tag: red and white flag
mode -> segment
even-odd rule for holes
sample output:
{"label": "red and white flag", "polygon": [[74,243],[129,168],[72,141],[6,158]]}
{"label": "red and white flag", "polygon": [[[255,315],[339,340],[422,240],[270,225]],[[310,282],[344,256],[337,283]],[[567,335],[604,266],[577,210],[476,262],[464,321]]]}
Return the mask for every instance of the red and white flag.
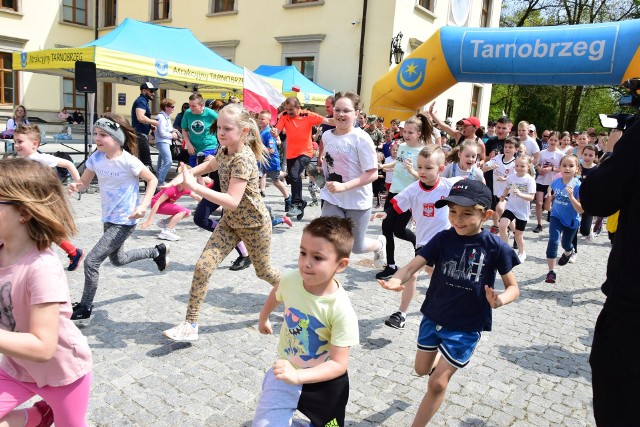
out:
{"label": "red and white flag", "polygon": [[246,109],[253,112],[258,113],[263,110],[271,111],[271,126],[276,123],[278,115],[278,108],[286,98],[272,86],[260,77],[246,68],[244,70],[243,104]]}

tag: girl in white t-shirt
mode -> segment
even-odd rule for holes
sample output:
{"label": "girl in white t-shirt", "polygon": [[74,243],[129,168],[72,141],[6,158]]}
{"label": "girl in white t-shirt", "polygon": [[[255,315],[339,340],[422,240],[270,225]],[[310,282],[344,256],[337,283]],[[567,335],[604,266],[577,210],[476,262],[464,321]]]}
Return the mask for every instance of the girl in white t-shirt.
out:
{"label": "girl in white t-shirt", "polygon": [[[396,161],[398,151],[399,143],[398,141],[394,141],[390,146],[390,156],[385,158],[384,164],[389,164]],[[385,187],[387,194],[390,190],[393,176],[393,169],[389,170],[386,170],[385,179]]]}
{"label": "girl in white t-shirt", "polygon": [[[88,188],[93,178],[97,176],[100,187],[100,194],[104,234],[87,255],[84,264],[85,282],[81,301],[74,304],[72,319],[80,325],[89,324],[94,299],[98,285],[100,265],[108,258],[114,266],[122,266],[141,259],[153,259],[160,271],[164,271],[167,264],[166,256],[169,251],[168,246],[162,243],[150,248],[124,251],[124,243],[133,232],[139,219],[144,217],[157,185],[157,179],[153,174],[137,157],[137,140],[135,132],[125,119],[115,114],[106,114],[94,123],[94,139],[97,149],[86,162],[86,168],[79,182],[69,184],[68,188],[70,193]],[[140,178],[146,181],[145,194],[142,202],[138,203]]]}
{"label": "girl in white t-shirt", "polygon": [[[33,426],[51,426],[55,419],[55,425],[77,427],[86,426],[85,418],[88,406],[90,392],[92,363],[91,351],[85,338],[69,319],[72,311],[66,277],[60,260],[50,247],[53,242],[70,238],[76,231],[70,207],[59,180],[50,168],[34,161],[18,158],[0,161],[0,352],[3,356],[0,362],[0,425]],[[14,409],[37,395],[43,399],[26,409]]]}
{"label": "girl in white t-shirt", "polygon": [[508,244],[508,227],[515,221],[514,237],[518,248],[518,256],[521,263],[525,261],[526,257],[526,253],[524,247],[523,233],[530,215],[530,203],[535,198],[536,186],[535,179],[529,174],[532,159],[527,156],[519,156],[515,162],[515,174],[509,175],[506,179],[506,185],[500,197],[500,202],[507,201],[499,223],[499,230],[501,239]]}
{"label": "girl in white t-shirt", "polygon": [[477,161],[479,149],[478,145],[474,140],[468,139],[457,145],[446,157],[447,164],[440,176],[447,178],[459,177],[465,179],[478,180],[485,183],[484,176],[482,169],[477,166]]}
{"label": "girl in white t-shirt", "polygon": [[555,131],[550,133],[548,140],[548,145],[547,149],[541,151],[535,166],[536,171],[538,175],[536,179],[536,213],[537,225],[533,230],[534,234],[542,231],[542,216],[544,201],[549,186],[558,172],[559,164],[565,153],[557,149],[561,134]]}
{"label": "girl in white t-shirt", "polygon": [[352,252],[358,254],[371,252],[384,253],[384,242],[365,237],[371,212],[373,193],[372,184],[378,177],[378,162],[374,144],[368,133],[362,129],[353,127],[354,121],[361,108],[360,96],[353,92],[335,94],[334,117],[336,128],[323,132],[324,153],[323,172],[327,183],[320,191],[320,197],[323,201],[321,216],[335,216],[352,219],[354,223],[354,243]]}

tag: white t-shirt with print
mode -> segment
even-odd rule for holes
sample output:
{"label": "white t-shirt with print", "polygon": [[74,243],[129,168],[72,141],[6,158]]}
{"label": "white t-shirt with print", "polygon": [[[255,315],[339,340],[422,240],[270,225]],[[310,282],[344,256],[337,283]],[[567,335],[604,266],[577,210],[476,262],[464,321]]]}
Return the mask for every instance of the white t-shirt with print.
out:
{"label": "white t-shirt with print", "polygon": [[137,220],[128,218],[138,205],[139,191],[139,175],[144,167],[140,160],[124,150],[121,155],[112,159],[108,159],[105,153],[96,151],[91,156],[86,163],[87,168],[96,174],[99,183],[103,222],[122,225],[135,225]]}
{"label": "white t-shirt with print", "polygon": [[[373,142],[369,134],[359,128],[354,128],[344,135],[335,135],[332,130],[325,131],[322,137],[324,145],[325,160],[322,165],[323,171],[327,181],[336,181],[344,183],[361,176],[365,171],[373,169],[377,170],[378,162]],[[364,210],[371,208],[373,196],[372,183],[340,193],[331,193],[326,185],[320,192],[321,199],[343,209]]]}
{"label": "white t-shirt with print", "polygon": [[435,186],[431,190],[426,190],[420,180],[411,184],[392,199],[391,204],[398,214],[411,210],[413,219],[416,223],[416,247],[421,247],[430,241],[433,236],[439,232],[450,228],[450,223],[448,217],[449,211],[447,206],[438,209],[434,207],[436,202],[447,197],[453,184],[463,178],[447,178],[439,177]]}
{"label": "white t-shirt with print", "polygon": [[509,161],[505,162],[504,158],[504,154],[499,154],[484,164],[487,166],[491,166],[495,165],[497,166],[493,171],[493,194],[499,197],[502,195],[507,185],[505,180],[498,180],[499,177],[507,179],[506,178],[515,172],[515,156]]}
{"label": "white t-shirt with print", "polygon": [[[531,211],[530,204],[531,202],[523,199],[523,198],[513,195],[509,195],[504,209],[511,211],[518,220],[528,221]],[[534,179],[531,175],[526,174],[522,177],[518,177],[515,173],[507,177],[506,186],[507,184],[511,190],[515,189],[524,194],[535,194],[536,190],[536,184]]]}
{"label": "white t-shirt with print", "polygon": [[540,175],[536,178],[536,182],[542,185],[550,185],[554,178],[559,167],[561,159],[565,154],[561,150],[557,150],[551,151],[545,150],[541,151],[538,160],[537,164],[543,167],[553,166],[554,171],[549,171],[544,175]]}

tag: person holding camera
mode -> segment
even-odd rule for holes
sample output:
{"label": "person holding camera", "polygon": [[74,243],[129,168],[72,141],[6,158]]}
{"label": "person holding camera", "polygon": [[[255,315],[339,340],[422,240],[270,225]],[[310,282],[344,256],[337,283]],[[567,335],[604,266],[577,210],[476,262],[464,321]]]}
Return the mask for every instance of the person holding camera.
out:
{"label": "person holding camera", "polygon": [[581,187],[581,202],[584,209],[594,215],[606,217],[619,211],[618,225],[607,267],[606,279],[602,287],[606,300],[596,323],[590,358],[592,373],[593,403],[596,424],[600,426],[621,425],[637,425],[637,406],[640,401],[637,388],[640,383],[640,366],[635,362],[640,350],[640,279],[636,266],[637,258],[635,253],[640,236],[640,223],[637,216],[640,209],[640,169],[636,168],[638,147],[640,143],[640,123],[636,122],[633,126],[628,127],[616,145],[610,157],[588,175]]}

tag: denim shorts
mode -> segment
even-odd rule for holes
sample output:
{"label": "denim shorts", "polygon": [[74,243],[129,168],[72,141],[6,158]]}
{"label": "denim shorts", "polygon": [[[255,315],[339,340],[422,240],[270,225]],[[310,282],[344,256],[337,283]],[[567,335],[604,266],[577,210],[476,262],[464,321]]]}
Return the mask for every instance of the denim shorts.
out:
{"label": "denim shorts", "polygon": [[436,324],[424,315],[419,328],[417,347],[419,351],[424,351],[431,352],[439,350],[451,365],[457,368],[463,368],[468,364],[475,349],[481,337],[480,331],[455,331]]}

